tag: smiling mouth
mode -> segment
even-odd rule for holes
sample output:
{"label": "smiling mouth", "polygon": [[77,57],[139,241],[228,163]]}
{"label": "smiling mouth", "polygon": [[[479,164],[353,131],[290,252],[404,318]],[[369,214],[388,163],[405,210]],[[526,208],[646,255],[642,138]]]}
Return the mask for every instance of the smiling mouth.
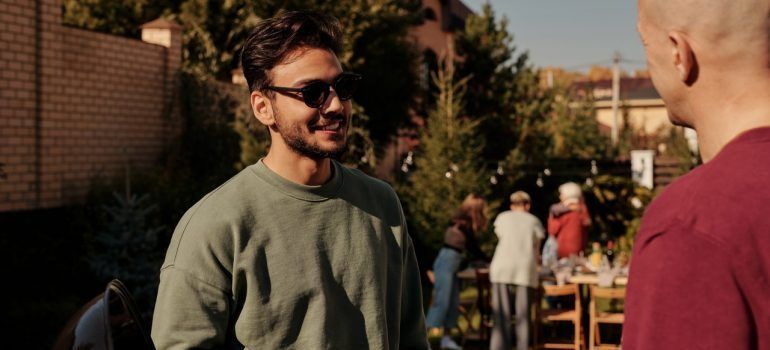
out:
{"label": "smiling mouth", "polygon": [[317,125],[313,127],[314,132],[315,131],[336,132],[340,131],[344,128],[345,124],[342,120],[338,120],[336,121],[328,124],[322,125]]}

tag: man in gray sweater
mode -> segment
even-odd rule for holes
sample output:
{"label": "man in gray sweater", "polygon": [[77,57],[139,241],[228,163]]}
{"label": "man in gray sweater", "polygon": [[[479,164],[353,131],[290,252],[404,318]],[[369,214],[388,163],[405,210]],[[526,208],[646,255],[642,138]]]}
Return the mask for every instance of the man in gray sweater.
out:
{"label": "man in gray sweater", "polygon": [[245,43],[241,62],[251,93],[251,103],[255,117],[270,130],[271,146],[267,155],[200,200],[184,216],[175,230],[163,267],[151,335],[157,349],[428,349],[419,274],[413,247],[398,198],[390,186],[356,170],[345,168],[333,159],[345,149],[351,114],[351,100],[359,75],[343,72],[337,57],[340,47],[340,27],[335,19],[310,12],[288,12],[259,23]]}

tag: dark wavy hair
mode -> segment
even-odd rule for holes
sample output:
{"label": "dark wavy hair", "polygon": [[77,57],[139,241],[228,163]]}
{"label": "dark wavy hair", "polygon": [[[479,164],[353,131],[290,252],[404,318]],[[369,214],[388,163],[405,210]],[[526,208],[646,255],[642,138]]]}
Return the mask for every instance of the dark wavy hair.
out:
{"label": "dark wavy hair", "polygon": [[271,83],[271,79],[268,73],[272,68],[284,62],[289,55],[299,48],[317,48],[329,50],[338,55],[341,49],[341,31],[339,23],[334,17],[311,11],[291,11],[281,13],[271,18],[262,20],[251,32],[244,44],[241,55],[242,68],[250,91],[264,91]]}
{"label": "dark wavy hair", "polygon": [[487,229],[488,224],[488,220],[486,216],[486,211],[487,207],[486,202],[482,197],[472,192],[471,194],[467,195],[460,206],[450,220],[450,225],[458,225],[461,230],[478,234]]}

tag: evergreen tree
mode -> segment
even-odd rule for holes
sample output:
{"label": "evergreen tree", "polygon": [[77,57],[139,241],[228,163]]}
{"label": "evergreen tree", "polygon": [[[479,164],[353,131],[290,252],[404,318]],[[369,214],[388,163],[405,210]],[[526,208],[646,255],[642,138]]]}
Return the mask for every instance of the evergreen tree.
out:
{"label": "evergreen tree", "polygon": [[89,259],[90,266],[99,278],[106,281],[116,278],[120,279],[130,290],[144,318],[149,319],[154,303],[158,282],[158,271],[162,262],[162,252],[158,246],[158,235],[164,227],[153,227],[149,222],[149,216],[157,210],[157,206],[149,203],[149,196],[132,194],[128,188],[126,194],[122,196],[114,192],[115,204],[103,207],[108,216],[108,221],[106,229],[95,237],[99,252]]}
{"label": "evergreen tree", "polygon": [[467,194],[474,192],[484,196],[488,194],[480,156],[483,144],[476,132],[478,121],[466,117],[463,112],[463,103],[464,89],[468,79],[463,79],[458,82],[454,81],[454,72],[450,64],[447,68],[441,68],[433,78],[438,90],[435,108],[429,112],[426,127],[422,129],[420,148],[415,156],[415,169],[408,174],[407,183],[400,188],[405,200],[410,222],[415,230],[414,234],[424,243],[435,248],[441,245],[448,220]]}

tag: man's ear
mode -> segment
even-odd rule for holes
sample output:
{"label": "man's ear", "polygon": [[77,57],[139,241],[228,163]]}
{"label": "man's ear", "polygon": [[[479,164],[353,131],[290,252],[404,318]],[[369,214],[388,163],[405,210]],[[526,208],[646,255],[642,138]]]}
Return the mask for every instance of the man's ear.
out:
{"label": "man's ear", "polygon": [[269,97],[260,91],[253,91],[250,96],[250,100],[252,108],[253,113],[257,120],[261,123],[269,127],[275,124],[275,120],[273,112],[272,103]]}
{"label": "man's ear", "polygon": [[685,35],[680,32],[673,31],[668,34],[671,46],[672,61],[679,75],[679,79],[684,83],[689,86],[693,84],[697,78],[698,68],[698,64],[694,53]]}

